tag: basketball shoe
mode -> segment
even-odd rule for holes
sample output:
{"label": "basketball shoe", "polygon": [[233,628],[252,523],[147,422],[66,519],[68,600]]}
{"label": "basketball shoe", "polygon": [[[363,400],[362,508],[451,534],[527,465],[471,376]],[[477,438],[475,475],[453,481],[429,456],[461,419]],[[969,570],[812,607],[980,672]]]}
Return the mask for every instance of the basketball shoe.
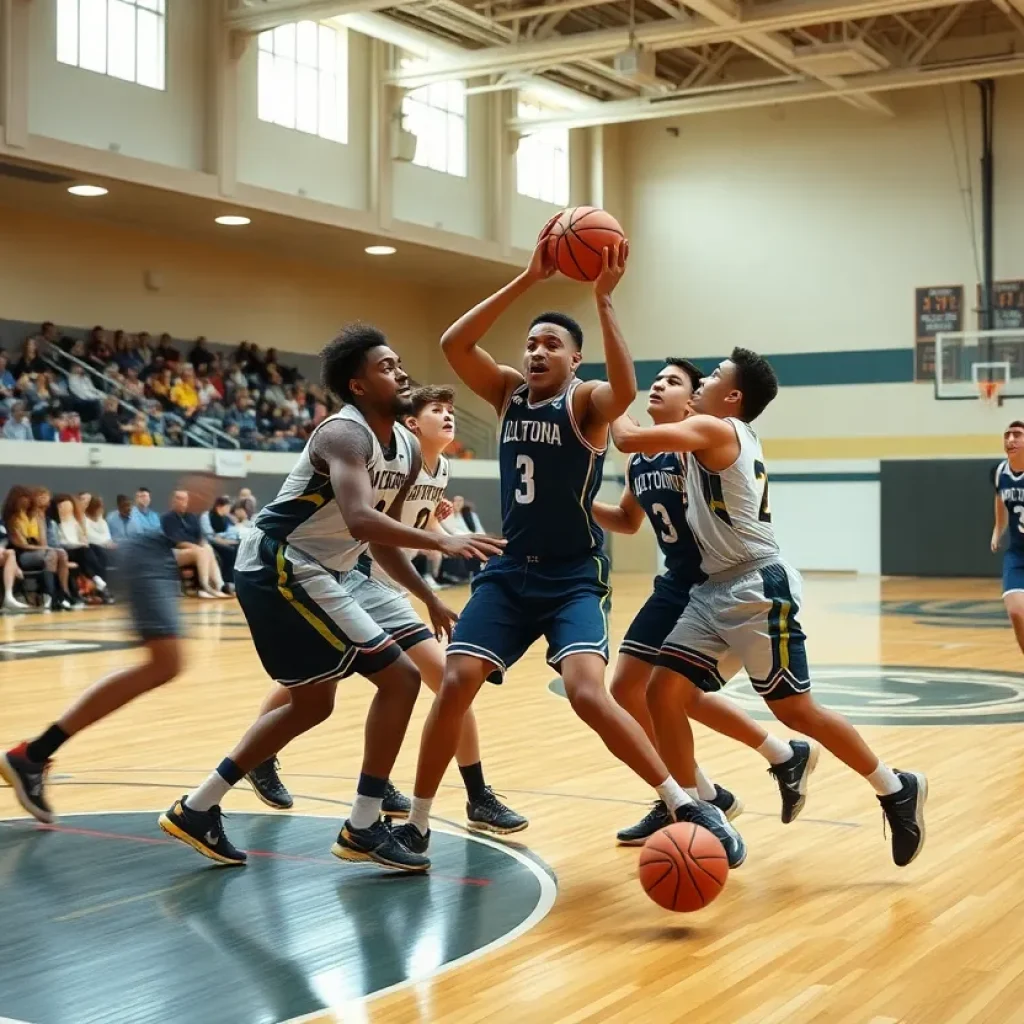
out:
{"label": "basketball shoe", "polygon": [[510,809],[500,800],[491,787],[487,786],[479,796],[468,800],[466,806],[467,824],[470,829],[503,835],[516,833],[528,828],[529,820]]}
{"label": "basketball shoe", "polygon": [[804,740],[791,740],[790,744],[793,754],[789,760],[781,764],[769,766],[768,771],[777,782],[782,802],[781,821],[788,824],[795,820],[802,810],[805,803],[809,777],[816,767],[820,751],[818,744]]}
{"label": "basketball shoe", "polygon": [[381,811],[384,816],[395,818],[407,818],[411,809],[411,801],[403,794],[388,780],[386,791],[382,803]]}
{"label": "basketball shoe", "polygon": [[281,779],[279,773],[280,764],[276,757],[265,761],[246,775],[246,780],[262,802],[275,809],[290,809],[294,804],[293,798]]}
{"label": "basketball shoe", "polygon": [[55,820],[55,816],[46,798],[45,790],[46,776],[52,762],[38,764],[28,759],[26,750],[28,746],[24,743],[0,755],[0,776],[12,787],[18,801],[25,810],[40,822],[51,825]]}
{"label": "basketball shoe", "polygon": [[[664,801],[658,800],[652,806],[651,810],[637,823],[618,832],[616,838],[619,845],[630,846],[642,845],[651,835],[672,823],[673,820]],[[715,796],[707,802],[720,810],[729,822],[743,811],[743,802],[732,793],[715,783]]]}
{"label": "basketball shoe", "polygon": [[204,856],[222,865],[239,866],[246,864],[247,854],[233,846],[223,830],[223,815],[220,806],[214,806],[208,811],[196,811],[188,807],[184,796],[158,819],[159,826],[167,834],[191,847]]}
{"label": "basketball shoe", "polygon": [[720,841],[725,851],[730,869],[738,868],[745,861],[747,853],[746,844],[734,827],[729,824],[724,814],[718,807],[703,801],[692,801],[678,807],[673,816],[676,822],[689,822],[707,829]]}
{"label": "basketball shoe", "polygon": [[357,862],[372,861],[387,867],[409,872],[426,872],[430,866],[430,859],[422,854],[413,852],[392,827],[389,819],[380,819],[367,828],[361,829],[354,828],[349,821],[345,822],[331,851],[339,859]]}
{"label": "basketball shoe", "polygon": [[925,839],[924,807],[928,792],[927,779],[923,774],[896,770],[896,774],[902,783],[902,789],[894,794],[878,797],[891,833],[892,855],[896,866],[907,866],[916,858],[923,848]]}

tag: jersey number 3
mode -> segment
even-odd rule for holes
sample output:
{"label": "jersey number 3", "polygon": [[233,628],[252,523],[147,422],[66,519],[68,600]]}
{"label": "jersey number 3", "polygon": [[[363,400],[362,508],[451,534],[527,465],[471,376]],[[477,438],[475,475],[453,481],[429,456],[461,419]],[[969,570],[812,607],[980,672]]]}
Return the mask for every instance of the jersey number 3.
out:
{"label": "jersey number 3", "polygon": [[769,507],[768,484],[768,478],[765,465],[757,459],[754,463],[755,480],[758,482],[763,482],[763,491],[759,511],[758,520],[764,522],[771,522],[771,516]]}
{"label": "jersey number 3", "polygon": [[678,539],[678,534],[673,525],[667,510],[661,503],[654,503],[651,507],[653,512],[659,519],[664,528],[658,532],[663,543],[670,544],[675,543]]}
{"label": "jersey number 3", "polygon": [[516,469],[520,474],[519,484],[515,492],[515,501],[520,504],[529,504],[533,502],[535,497],[534,464],[533,459],[526,455],[519,455],[516,460]]}

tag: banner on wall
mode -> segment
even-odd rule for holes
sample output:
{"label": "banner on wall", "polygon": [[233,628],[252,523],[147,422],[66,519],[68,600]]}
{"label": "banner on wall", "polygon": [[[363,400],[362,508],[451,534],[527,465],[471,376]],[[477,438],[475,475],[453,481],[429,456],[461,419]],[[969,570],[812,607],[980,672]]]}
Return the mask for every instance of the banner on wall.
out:
{"label": "banner on wall", "polygon": [[214,468],[217,476],[228,478],[241,478],[247,476],[247,459],[245,451],[234,449],[236,450],[215,450],[214,455]]}
{"label": "banner on wall", "polygon": [[[992,328],[998,330],[1024,331],[1024,280],[994,281],[992,287]],[[979,283],[977,290],[978,321],[977,326],[981,330],[982,294],[982,287]]]}
{"label": "banner on wall", "polygon": [[964,289],[963,285],[947,286],[929,286],[915,289],[915,381],[935,381],[935,338],[938,333],[963,331],[963,309]]}

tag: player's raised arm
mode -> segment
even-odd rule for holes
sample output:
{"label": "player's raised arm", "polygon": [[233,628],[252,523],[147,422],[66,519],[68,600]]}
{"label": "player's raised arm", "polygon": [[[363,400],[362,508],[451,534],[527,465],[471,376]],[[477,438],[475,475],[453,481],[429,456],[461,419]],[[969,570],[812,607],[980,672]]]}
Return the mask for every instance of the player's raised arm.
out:
{"label": "player's raised arm", "polygon": [[593,287],[601,326],[607,380],[599,383],[589,390],[587,407],[584,422],[588,426],[600,423],[610,423],[626,412],[637,395],[637,384],[633,359],[619,326],[610,295],[624,274],[628,252],[628,243],[624,240],[611,248],[603,249],[603,268]]}
{"label": "player's raised arm", "polygon": [[520,296],[536,283],[550,277],[556,271],[552,256],[552,239],[543,233],[527,268],[512,281],[470,310],[445,331],[440,341],[443,353],[460,380],[501,414],[509,393],[523,382],[522,374],[513,368],[498,364],[489,353],[479,347],[479,343],[501,315]]}
{"label": "player's raised arm", "polygon": [[627,486],[623,491],[619,503],[614,505],[595,501],[592,506],[594,519],[601,528],[607,531],[624,534],[634,534],[638,532],[645,518],[643,510]]}
{"label": "player's raised arm", "polygon": [[728,463],[734,460],[739,451],[739,445],[734,428],[725,420],[713,416],[697,414],[680,422],[641,427],[631,417],[621,416],[612,425],[611,431],[614,444],[622,453],[634,453],[657,454],[663,452],[706,452],[712,450],[721,450]]}

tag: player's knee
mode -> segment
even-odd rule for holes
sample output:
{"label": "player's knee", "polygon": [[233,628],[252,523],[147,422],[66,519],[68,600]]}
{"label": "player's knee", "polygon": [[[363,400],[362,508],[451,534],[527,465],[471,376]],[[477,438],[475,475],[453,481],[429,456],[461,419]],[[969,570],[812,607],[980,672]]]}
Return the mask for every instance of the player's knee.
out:
{"label": "player's knee", "polygon": [[566,694],[574,711],[581,720],[588,724],[592,724],[596,720],[602,716],[608,707],[608,696],[603,686],[589,681],[571,683],[565,679]]}
{"label": "player's knee", "polygon": [[809,694],[800,694],[779,700],[769,702],[769,707],[776,719],[794,732],[803,733],[813,733],[814,725],[820,714],[820,708]]}
{"label": "player's knee", "polygon": [[619,705],[628,710],[638,700],[643,701],[645,697],[645,681],[626,674],[621,675],[617,673],[613,678],[610,687],[611,696]]}
{"label": "player's knee", "polygon": [[183,670],[183,661],[181,645],[176,639],[165,639],[150,645],[150,669],[153,687],[160,686],[176,677]]}
{"label": "player's knee", "polygon": [[324,721],[330,717],[334,709],[336,687],[327,685],[314,685],[295,688],[290,691],[292,713],[298,715],[306,723],[307,727],[311,727]]}
{"label": "player's knee", "polygon": [[674,709],[687,713],[700,697],[700,690],[689,680],[673,672],[663,668],[658,668],[652,674],[646,686],[646,698],[648,709],[653,713],[670,712]]}

